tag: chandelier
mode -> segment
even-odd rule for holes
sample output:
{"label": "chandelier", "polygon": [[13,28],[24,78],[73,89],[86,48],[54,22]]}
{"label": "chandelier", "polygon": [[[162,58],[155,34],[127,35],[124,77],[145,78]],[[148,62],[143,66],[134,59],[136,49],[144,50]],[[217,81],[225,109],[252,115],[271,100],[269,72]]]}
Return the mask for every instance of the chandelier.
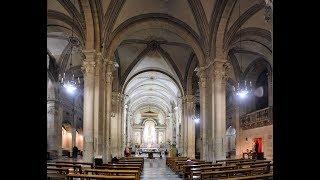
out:
{"label": "chandelier", "polygon": [[[74,74],[71,68],[72,68],[72,64],[73,58],[72,54],[74,47],[79,47],[80,43],[78,39],[78,38],[75,37],[73,33],[73,27],[71,30],[71,35],[68,39],[69,43],[71,44],[70,57],[70,63],[69,67],[70,71],[68,73],[67,70],[62,74],[64,75],[59,74],[59,83],[60,83],[62,87],[64,87],[67,92],[71,94],[72,94],[79,88],[80,84],[80,79],[79,77],[76,79]],[[74,16],[73,18],[73,23],[74,21]]]}
{"label": "chandelier", "polygon": [[[252,93],[253,91],[253,87],[251,82],[250,80],[248,84],[247,81],[243,79],[245,78],[240,78],[239,82],[238,82],[236,87],[233,87],[233,92],[234,90],[235,95],[242,99],[246,97]],[[241,53],[239,54],[240,58],[240,71],[242,71],[242,57]],[[241,32],[239,35],[240,51],[241,49]],[[240,4],[240,0],[239,3],[239,19],[240,17]]]}
{"label": "chandelier", "polygon": [[233,87],[233,90],[235,94],[239,97],[243,99],[244,98],[251,94],[253,91],[253,87],[251,81],[250,81],[248,85],[247,81],[241,81],[240,83],[239,81],[236,87]]}

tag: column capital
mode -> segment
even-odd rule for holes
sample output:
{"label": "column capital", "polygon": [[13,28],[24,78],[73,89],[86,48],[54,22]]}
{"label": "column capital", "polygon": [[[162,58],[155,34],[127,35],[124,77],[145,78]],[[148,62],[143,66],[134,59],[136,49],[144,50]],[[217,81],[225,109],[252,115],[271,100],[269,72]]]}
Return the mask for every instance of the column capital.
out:
{"label": "column capital", "polygon": [[221,81],[221,83],[225,84],[229,76],[229,71],[231,66],[229,62],[224,61],[220,61],[218,60],[214,62],[212,68],[213,76],[215,80],[217,80]]}
{"label": "column capital", "polygon": [[194,103],[195,101],[195,96],[193,95],[186,95],[183,97],[183,101],[187,103]]}
{"label": "column capital", "polygon": [[105,82],[107,85],[111,85],[112,81],[113,81],[113,77],[112,72],[107,72],[105,75]]}
{"label": "column capital", "polygon": [[104,58],[101,52],[98,52],[97,54],[96,52],[96,56],[95,60],[96,64],[95,67],[96,65],[95,71],[95,75],[98,76],[99,76],[102,70],[103,70],[103,66]]}
{"label": "column capital", "polygon": [[92,58],[88,59],[86,58],[83,62],[82,66],[81,68],[85,76],[91,74],[93,74],[96,66],[96,61],[95,63],[94,59],[90,59]]}
{"label": "column capital", "polygon": [[206,86],[207,79],[206,70],[202,68],[204,67],[200,67],[199,70],[196,75],[199,77],[199,83],[198,81],[199,86],[205,88]]}
{"label": "column capital", "polygon": [[93,50],[82,50],[83,55],[84,53],[85,58],[83,59],[90,60],[94,60],[97,54],[96,50],[92,49]]}
{"label": "column capital", "polygon": [[112,100],[113,100],[118,102],[122,100],[122,94],[118,92],[112,92]]}

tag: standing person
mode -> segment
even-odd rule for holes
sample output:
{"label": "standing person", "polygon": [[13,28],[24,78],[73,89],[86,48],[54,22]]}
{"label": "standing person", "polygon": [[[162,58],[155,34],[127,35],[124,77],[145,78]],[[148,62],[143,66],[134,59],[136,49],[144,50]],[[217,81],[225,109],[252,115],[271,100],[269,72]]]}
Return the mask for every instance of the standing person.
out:
{"label": "standing person", "polygon": [[73,148],[72,156],[75,160],[77,157],[78,153],[78,149],[75,145]]}
{"label": "standing person", "polygon": [[255,141],[255,145],[254,149],[255,147],[255,151],[258,155],[259,151],[259,145],[258,141]]}
{"label": "standing person", "polygon": [[130,155],[130,151],[128,146],[127,145],[124,151],[124,155],[125,157],[129,157]]}

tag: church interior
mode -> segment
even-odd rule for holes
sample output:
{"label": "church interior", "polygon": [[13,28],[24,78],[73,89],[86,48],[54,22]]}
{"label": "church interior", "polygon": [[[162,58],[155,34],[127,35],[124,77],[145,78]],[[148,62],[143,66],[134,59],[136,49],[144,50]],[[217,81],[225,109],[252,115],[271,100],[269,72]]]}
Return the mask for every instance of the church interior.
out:
{"label": "church interior", "polygon": [[273,179],[273,47],[272,0],[47,0],[47,179],[237,179]]}

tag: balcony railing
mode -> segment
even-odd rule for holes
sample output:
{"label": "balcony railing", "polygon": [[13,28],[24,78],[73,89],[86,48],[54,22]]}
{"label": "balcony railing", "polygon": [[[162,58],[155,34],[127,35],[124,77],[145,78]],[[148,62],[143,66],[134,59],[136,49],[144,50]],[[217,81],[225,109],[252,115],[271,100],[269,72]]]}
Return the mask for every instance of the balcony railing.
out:
{"label": "balcony railing", "polygon": [[240,123],[241,127],[243,130],[256,128],[265,126],[272,125],[273,123],[272,107],[266,107],[268,108],[261,109],[257,111],[244,115],[243,114],[240,118]]}

